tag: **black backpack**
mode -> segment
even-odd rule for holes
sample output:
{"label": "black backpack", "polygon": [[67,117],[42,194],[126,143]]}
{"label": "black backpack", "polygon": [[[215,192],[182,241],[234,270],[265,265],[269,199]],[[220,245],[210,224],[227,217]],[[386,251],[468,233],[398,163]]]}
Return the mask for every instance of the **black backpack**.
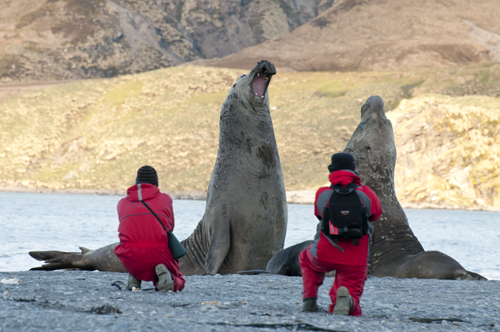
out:
{"label": "black backpack", "polygon": [[358,184],[351,183],[344,188],[341,185],[331,186],[333,190],[329,202],[323,211],[323,216],[322,220],[321,231],[337,244],[339,238],[352,238],[354,246],[359,244],[358,240],[368,233],[368,221],[366,207],[364,207],[356,191]]}

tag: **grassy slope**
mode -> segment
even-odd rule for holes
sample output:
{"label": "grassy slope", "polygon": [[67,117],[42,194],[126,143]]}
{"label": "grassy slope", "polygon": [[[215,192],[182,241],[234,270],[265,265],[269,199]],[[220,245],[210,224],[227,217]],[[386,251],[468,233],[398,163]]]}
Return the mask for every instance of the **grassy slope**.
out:
{"label": "grassy slope", "polygon": [[[132,184],[137,168],[145,164],[153,165],[159,172],[161,188],[170,192],[206,191],[217,152],[218,140],[218,123],[220,107],[230,87],[243,71],[217,68],[195,67],[175,67],[114,79],[81,81],[52,87],[11,98],[0,103],[0,185],[7,187],[17,186],[56,189],[105,189],[122,191]],[[327,183],[327,166],[331,153],[342,151],[359,121],[360,106],[371,94],[380,94],[385,101],[388,113],[399,105],[401,100],[430,92],[453,96],[468,94],[483,94],[499,97],[500,66],[496,65],[435,70],[437,69],[390,72],[331,73],[323,72],[284,72],[274,77],[270,87],[271,109],[287,190],[298,190],[318,187]],[[424,202],[435,188],[420,183],[411,177],[397,183],[402,200],[415,203]],[[472,190],[454,191],[459,195],[474,196],[472,200],[444,198],[433,202],[472,206],[476,197],[499,195],[493,189],[482,189],[483,183],[473,183]],[[473,99],[478,109],[486,110],[497,101],[492,97]],[[490,129],[492,150],[498,151],[498,120]],[[440,102],[450,104],[451,109],[460,109],[462,103],[472,103],[466,99],[450,98]],[[395,120],[396,138],[399,127],[405,128],[406,120]],[[498,198],[482,198],[486,205],[498,204]],[[419,135],[423,143],[434,140],[433,135]],[[410,188],[419,187],[421,196],[412,196]],[[400,108],[396,112],[404,117],[407,108]],[[465,168],[477,159],[459,164]],[[446,154],[449,150],[443,149],[439,152]],[[431,169],[425,174],[434,174]]]}

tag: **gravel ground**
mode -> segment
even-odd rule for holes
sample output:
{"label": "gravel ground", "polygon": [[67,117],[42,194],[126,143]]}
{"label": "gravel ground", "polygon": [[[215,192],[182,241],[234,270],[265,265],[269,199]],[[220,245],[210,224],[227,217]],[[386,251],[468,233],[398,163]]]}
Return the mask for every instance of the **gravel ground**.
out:
{"label": "gravel ground", "polygon": [[[315,313],[302,313],[301,293],[302,289],[301,278],[267,274],[258,275],[194,276],[187,277],[186,288],[180,293],[154,292],[152,283],[143,283],[143,290],[139,292],[126,291],[115,286],[117,281],[126,284],[128,275],[121,273],[78,271],[24,271],[20,272],[0,272],[0,331],[213,331],[282,331],[297,330],[320,331],[500,331],[500,281],[454,281],[381,278],[370,277],[367,281],[362,299],[363,317],[357,317],[329,315],[326,311]],[[329,303],[328,292],[334,278],[326,278],[325,283],[320,289],[319,303],[324,310]]]}

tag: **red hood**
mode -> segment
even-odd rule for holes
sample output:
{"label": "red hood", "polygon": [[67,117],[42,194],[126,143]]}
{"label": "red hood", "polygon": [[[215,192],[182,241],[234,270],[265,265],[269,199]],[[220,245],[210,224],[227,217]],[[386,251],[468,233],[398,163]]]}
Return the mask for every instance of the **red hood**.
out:
{"label": "red hood", "polygon": [[[142,183],[141,185],[141,189],[142,199],[144,200],[148,200],[155,197],[160,194],[159,188],[157,186],[147,183]],[[135,202],[139,202],[138,186],[137,184],[127,189],[127,199],[130,201]]]}
{"label": "red hood", "polygon": [[357,176],[354,172],[347,170],[342,170],[338,171],[335,171],[331,173],[330,172],[329,179],[332,185],[336,185],[340,184],[344,187],[348,185],[349,183],[353,182],[356,184],[361,185],[360,179],[358,175]]}

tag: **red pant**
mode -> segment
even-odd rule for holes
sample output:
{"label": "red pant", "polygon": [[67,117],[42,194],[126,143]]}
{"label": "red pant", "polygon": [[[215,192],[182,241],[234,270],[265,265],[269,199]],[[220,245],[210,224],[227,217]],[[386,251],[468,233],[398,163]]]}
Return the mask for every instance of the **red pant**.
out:
{"label": "red pant", "polygon": [[332,314],[336,301],[336,294],[339,287],[343,286],[347,288],[353,300],[353,307],[350,313],[353,316],[362,316],[362,311],[359,303],[363,292],[364,284],[367,278],[367,266],[351,266],[332,263],[318,260],[313,256],[308,248],[299,253],[299,260],[303,282],[303,300],[310,298],[318,298],[318,289],[323,283],[326,273],[331,271],[336,270],[336,276],[332,287],[329,293],[332,303],[328,308],[328,312]]}
{"label": "red pant", "polygon": [[152,281],[156,289],[158,282],[158,278],[155,271],[155,267],[159,264],[164,264],[171,273],[174,281],[174,291],[180,291],[184,288],[185,280],[179,268],[179,262],[173,259],[171,254],[167,247],[153,246],[142,247],[135,245],[126,245],[120,244],[115,249],[115,253],[118,257],[127,271],[134,277],[143,281]]}

